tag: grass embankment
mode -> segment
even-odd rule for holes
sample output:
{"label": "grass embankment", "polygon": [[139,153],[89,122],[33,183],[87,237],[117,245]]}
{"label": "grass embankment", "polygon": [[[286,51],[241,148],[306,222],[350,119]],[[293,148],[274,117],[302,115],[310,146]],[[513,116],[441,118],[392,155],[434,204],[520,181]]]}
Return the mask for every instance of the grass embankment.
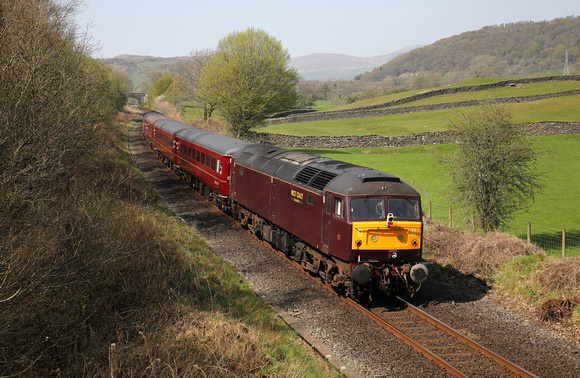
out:
{"label": "grass embankment", "polygon": [[[168,210],[135,169],[125,148],[124,139],[129,125],[137,117],[125,115],[113,125],[101,128],[95,137],[95,149],[72,171],[65,191],[43,202],[41,206],[23,204],[1,220],[30,225],[5,236],[3,246],[13,245],[12,252],[18,264],[3,266],[4,284],[14,286],[13,297],[3,299],[0,314],[0,375],[53,376],[324,376],[338,374],[324,362],[318,361],[297,344],[297,335],[264,304],[229,264],[219,259],[202,240]],[[39,219],[31,224],[19,220]]]}

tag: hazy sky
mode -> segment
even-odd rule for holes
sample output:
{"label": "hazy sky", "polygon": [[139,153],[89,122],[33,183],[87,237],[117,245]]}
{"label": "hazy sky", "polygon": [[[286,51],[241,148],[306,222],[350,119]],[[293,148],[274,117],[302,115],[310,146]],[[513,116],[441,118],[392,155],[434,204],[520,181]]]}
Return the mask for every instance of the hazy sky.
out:
{"label": "hazy sky", "polygon": [[81,26],[89,26],[89,33],[102,48],[95,57],[107,58],[122,54],[145,55],[165,57],[186,56],[197,49],[215,48],[219,40],[231,32],[244,30],[250,27],[261,29],[280,41],[293,58],[313,53],[334,53],[365,57],[384,55],[408,46],[430,44],[441,39],[486,26],[519,21],[540,21],[563,17],[580,15],[580,0],[352,0],[348,1],[338,0],[203,0],[83,0],[86,4],[78,18]]}

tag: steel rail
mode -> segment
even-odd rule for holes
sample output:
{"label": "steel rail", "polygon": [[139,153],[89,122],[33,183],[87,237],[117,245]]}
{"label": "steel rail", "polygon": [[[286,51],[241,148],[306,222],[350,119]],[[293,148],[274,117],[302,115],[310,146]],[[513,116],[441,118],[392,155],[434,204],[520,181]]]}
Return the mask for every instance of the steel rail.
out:
{"label": "steel rail", "polygon": [[425,312],[414,306],[398,296],[396,298],[405,304],[410,311],[446,332],[466,344],[490,358],[497,363],[503,366],[522,377],[533,377],[537,378],[537,376],[517,365],[495,353],[471,339]]}

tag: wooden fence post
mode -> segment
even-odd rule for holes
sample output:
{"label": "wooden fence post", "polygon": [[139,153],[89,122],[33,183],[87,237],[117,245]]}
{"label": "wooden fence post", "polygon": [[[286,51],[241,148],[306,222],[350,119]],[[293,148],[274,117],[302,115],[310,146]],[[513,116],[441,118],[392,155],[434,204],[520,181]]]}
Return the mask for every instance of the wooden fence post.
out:
{"label": "wooden fence post", "polygon": [[452,205],[449,205],[449,228],[452,228]]}
{"label": "wooden fence post", "polygon": [[116,343],[111,343],[109,353],[110,374],[111,378],[114,378],[117,368],[117,363],[116,358],[117,360],[117,352]]}
{"label": "wooden fence post", "polygon": [[432,210],[431,201],[429,201],[428,216],[429,219],[433,218],[432,217]]}
{"label": "wooden fence post", "polygon": [[528,222],[527,227],[527,242],[530,243],[531,243],[531,222]]}
{"label": "wooden fence post", "polygon": [[563,229],[562,232],[562,257],[565,258],[566,258],[566,229]]}

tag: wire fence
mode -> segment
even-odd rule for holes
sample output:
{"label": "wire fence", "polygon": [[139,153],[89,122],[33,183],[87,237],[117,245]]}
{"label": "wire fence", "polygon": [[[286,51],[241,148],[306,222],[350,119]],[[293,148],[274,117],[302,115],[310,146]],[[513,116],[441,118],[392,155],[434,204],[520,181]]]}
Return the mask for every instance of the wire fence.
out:
{"label": "wire fence", "polygon": [[[543,249],[546,254],[556,257],[580,257],[580,230],[570,230],[553,228],[529,222],[512,228],[511,233]],[[474,230],[472,221],[465,211],[455,209],[450,206],[440,205],[429,202],[425,214],[432,219],[444,225],[464,230]]]}

